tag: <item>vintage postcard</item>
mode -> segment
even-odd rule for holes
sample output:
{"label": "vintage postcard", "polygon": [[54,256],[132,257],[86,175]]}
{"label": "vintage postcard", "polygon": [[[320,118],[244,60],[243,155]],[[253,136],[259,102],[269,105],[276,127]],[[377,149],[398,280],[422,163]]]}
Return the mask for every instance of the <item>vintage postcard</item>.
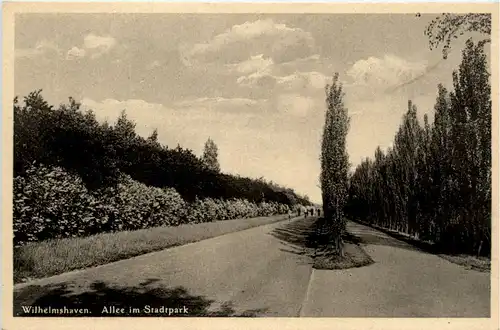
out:
{"label": "vintage postcard", "polygon": [[230,329],[239,328],[272,329],[498,329],[498,4],[315,4],[8,3],[3,5],[3,244],[3,329],[113,328]]}

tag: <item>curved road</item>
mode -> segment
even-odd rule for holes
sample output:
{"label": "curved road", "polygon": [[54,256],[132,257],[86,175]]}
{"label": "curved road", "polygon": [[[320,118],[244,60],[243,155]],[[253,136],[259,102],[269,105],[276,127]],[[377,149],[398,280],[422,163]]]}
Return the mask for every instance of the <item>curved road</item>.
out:
{"label": "curved road", "polygon": [[58,308],[86,307],[95,316],[101,313],[105,306],[108,311],[115,307],[115,313],[100,315],[109,316],[140,315],[149,315],[153,310],[144,306],[159,308],[165,306],[158,314],[163,316],[167,308],[178,308],[172,316],[192,315],[197,316],[263,316],[286,317],[301,316],[348,317],[410,317],[427,316],[442,317],[455,316],[488,317],[490,312],[489,299],[490,275],[466,269],[433,255],[418,251],[410,246],[373,229],[349,222],[348,230],[366,241],[365,250],[374,258],[375,264],[362,268],[346,270],[312,270],[313,250],[309,244],[314,218],[286,221],[254,228],[97,267],[60,275],[14,286],[14,314],[21,315],[25,305]]}
{"label": "curved road", "polygon": [[314,270],[307,301],[300,316],[377,317],[490,317],[490,273],[478,272],[450,262],[435,255],[421,251],[408,244],[369,227],[350,222],[347,227],[348,231],[362,239],[365,250],[376,263],[366,267],[338,271]]}

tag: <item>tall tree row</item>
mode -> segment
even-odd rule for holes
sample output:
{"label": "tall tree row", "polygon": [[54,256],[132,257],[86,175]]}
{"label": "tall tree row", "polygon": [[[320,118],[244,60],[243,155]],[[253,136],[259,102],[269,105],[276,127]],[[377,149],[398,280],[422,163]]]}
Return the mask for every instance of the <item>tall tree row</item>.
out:
{"label": "tall tree row", "polygon": [[332,242],[333,252],[338,254],[343,255],[343,251],[342,234],[345,229],[344,207],[347,201],[349,160],[346,148],[346,139],[349,128],[349,122],[348,111],[344,104],[343,100],[344,96],[342,86],[338,80],[338,74],[335,74],[331,85],[326,85],[326,102],[327,108],[321,146],[321,173],[320,178],[323,202],[324,216],[328,224]]}
{"label": "tall tree row", "polygon": [[462,61],[458,70],[453,73],[453,89],[450,93],[442,85],[438,85],[438,94],[435,105],[434,121],[431,125],[426,115],[422,125],[417,119],[417,107],[410,101],[392,147],[384,153],[377,147],[374,160],[367,159],[357,167],[350,181],[348,212],[352,217],[436,243],[445,252],[479,254],[488,255],[491,245],[491,90],[486,58],[482,43],[475,44],[469,39],[462,53]]}

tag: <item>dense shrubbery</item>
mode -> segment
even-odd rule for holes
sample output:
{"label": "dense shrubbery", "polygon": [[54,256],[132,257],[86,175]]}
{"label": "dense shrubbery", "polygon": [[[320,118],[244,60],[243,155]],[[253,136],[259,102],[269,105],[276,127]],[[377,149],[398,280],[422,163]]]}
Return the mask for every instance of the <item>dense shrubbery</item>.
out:
{"label": "dense shrubbery", "polygon": [[93,215],[99,208],[95,200],[89,193],[78,176],[70,174],[59,168],[48,169],[42,166],[28,168],[25,177],[15,177],[13,185],[13,195],[14,239],[16,243],[41,240],[49,238],[55,238],[77,236],[83,234],[86,230],[91,231],[99,225]]}
{"label": "dense shrubbery", "polygon": [[100,202],[106,206],[108,212],[101,215],[107,219],[108,227],[104,231],[135,230],[149,227],[178,225],[183,222],[185,215],[187,205],[180,195],[172,188],[163,188],[152,187],[133,180],[129,176],[123,175],[116,188],[109,188],[93,193]]}
{"label": "dense shrubbery", "polygon": [[288,213],[288,205],[273,202],[256,204],[242,199],[225,200],[208,198],[202,200],[198,199],[191,203],[186,203],[173,188],[160,188],[148,186],[132,179],[127,175],[122,175],[115,187],[109,187],[97,190],[88,190],[78,176],[67,172],[59,167],[48,168],[42,165],[34,165],[27,169],[25,176],[14,178],[14,241],[17,246],[28,242],[59,238],[88,236],[97,233],[139,229],[160,226],[173,226],[185,223],[197,223],[210,221],[273,215]]}
{"label": "dense shrubbery", "polygon": [[257,204],[241,199],[224,200],[218,199],[207,198],[202,200],[197,199],[197,200],[189,205],[186,221],[191,223],[206,222],[217,220],[221,220],[267,216],[288,213],[289,209],[288,205],[273,202],[269,203],[264,202]]}

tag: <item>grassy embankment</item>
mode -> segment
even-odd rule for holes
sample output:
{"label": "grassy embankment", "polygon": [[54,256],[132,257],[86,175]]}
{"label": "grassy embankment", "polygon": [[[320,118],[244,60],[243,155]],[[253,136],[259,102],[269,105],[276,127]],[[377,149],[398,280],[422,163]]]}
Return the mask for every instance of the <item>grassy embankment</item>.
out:
{"label": "grassy embankment", "polygon": [[220,221],[196,224],[189,224],[172,227],[158,227],[132,231],[126,231],[111,233],[105,233],[83,238],[70,238],[31,243],[14,249],[14,283],[18,283],[33,279],[46,277],[71,271],[100,265],[168,248],[198,241],[267,224],[274,223],[288,218],[288,215],[275,215],[277,216]]}

